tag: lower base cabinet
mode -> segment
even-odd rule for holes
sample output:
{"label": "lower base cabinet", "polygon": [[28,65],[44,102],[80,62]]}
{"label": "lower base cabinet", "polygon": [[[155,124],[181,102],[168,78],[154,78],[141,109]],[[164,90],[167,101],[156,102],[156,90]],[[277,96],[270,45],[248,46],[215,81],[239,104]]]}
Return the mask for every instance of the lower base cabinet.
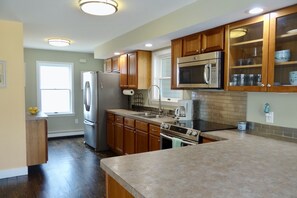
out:
{"label": "lower base cabinet", "polygon": [[108,112],[107,115],[107,141],[109,148],[119,155],[139,153],[151,151],[160,150],[160,126],[158,125],[150,124],[146,122],[134,119],[127,117],[125,117]]}
{"label": "lower base cabinet", "polygon": [[155,125],[151,124],[149,124],[149,151],[161,150],[160,149],[160,126]]}
{"label": "lower base cabinet", "polygon": [[47,124],[47,120],[45,119],[40,119],[36,120],[26,120],[26,139],[27,159],[27,165],[30,166],[45,163],[48,161],[48,140],[47,135],[48,137]]}
{"label": "lower base cabinet", "polygon": [[107,173],[106,175],[106,198],[133,198],[133,196],[125,189],[116,181],[110,176]]}

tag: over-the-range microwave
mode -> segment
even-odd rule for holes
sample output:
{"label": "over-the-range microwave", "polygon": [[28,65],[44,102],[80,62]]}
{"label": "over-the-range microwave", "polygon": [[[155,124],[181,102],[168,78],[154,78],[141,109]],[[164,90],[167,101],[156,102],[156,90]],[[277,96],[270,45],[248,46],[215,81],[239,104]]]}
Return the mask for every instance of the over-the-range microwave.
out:
{"label": "over-the-range microwave", "polygon": [[223,88],[223,51],[216,51],[218,52],[213,52],[196,55],[178,58],[177,61],[177,88],[214,88],[219,89]]}

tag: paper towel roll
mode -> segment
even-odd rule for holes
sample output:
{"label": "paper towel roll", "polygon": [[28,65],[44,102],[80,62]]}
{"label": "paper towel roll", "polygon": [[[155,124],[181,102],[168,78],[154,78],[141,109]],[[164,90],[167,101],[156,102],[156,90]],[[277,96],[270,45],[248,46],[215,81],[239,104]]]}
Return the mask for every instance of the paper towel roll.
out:
{"label": "paper towel roll", "polygon": [[123,89],[123,94],[126,95],[134,95],[134,90],[130,89],[125,89],[124,91]]}

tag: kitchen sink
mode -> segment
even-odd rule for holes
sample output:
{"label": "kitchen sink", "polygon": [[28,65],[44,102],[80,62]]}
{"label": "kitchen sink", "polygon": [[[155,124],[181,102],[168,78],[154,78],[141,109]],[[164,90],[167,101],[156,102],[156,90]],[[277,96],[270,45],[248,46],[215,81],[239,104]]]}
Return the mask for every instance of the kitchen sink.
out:
{"label": "kitchen sink", "polygon": [[146,118],[159,118],[163,116],[161,114],[161,116],[157,114],[153,113],[143,112],[135,114],[132,115],[143,117]]}

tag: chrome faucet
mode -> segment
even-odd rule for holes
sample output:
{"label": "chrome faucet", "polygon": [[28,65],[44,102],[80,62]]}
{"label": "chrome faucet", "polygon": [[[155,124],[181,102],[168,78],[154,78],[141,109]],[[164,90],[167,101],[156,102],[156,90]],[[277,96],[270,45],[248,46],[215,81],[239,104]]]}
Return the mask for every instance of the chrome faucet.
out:
{"label": "chrome faucet", "polygon": [[158,106],[159,115],[162,115],[163,112],[161,102],[161,91],[159,86],[157,85],[151,85],[149,89],[153,88],[151,87],[156,87],[158,89],[159,93],[159,108]]}

